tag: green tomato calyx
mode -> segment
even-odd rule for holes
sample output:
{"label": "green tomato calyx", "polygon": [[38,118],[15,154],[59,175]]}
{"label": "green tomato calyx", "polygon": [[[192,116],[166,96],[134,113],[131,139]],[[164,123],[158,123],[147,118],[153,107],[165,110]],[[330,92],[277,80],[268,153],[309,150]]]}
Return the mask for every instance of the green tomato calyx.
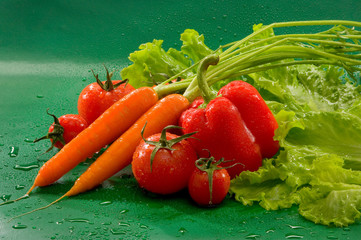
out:
{"label": "green tomato calyx", "polygon": [[156,154],[159,149],[167,149],[171,151],[175,150],[171,147],[177,143],[181,142],[181,141],[191,137],[195,132],[190,133],[168,140],[167,141],[166,132],[169,129],[182,129],[182,127],[173,125],[169,125],[164,128],[163,129],[161,133],[160,137],[158,141],[151,141],[144,138],[144,132],[147,122],[143,127],[141,133],[142,138],[146,144],[154,145],[155,147],[152,152],[150,158],[150,168],[152,172],[152,166],[154,158]]}
{"label": "green tomato calyx", "polygon": [[95,74],[95,73],[92,68],[91,70],[93,74],[96,79],[96,81],[100,87],[104,90],[108,92],[113,90],[115,89],[122,84],[125,83],[125,86],[128,82],[128,79],[123,80],[115,84],[114,85],[111,79],[113,75],[114,72],[109,72],[106,66],[104,64],[104,67],[106,71],[106,79],[107,79],[104,84],[99,78],[98,74]]}
{"label": "green tomato calyx", "polygon": [[40,138],[38,138],[33,141],[34,143],[45,139],[50,139],[52,143],[50,147],[47,149],[45,153],[51,151],[57,142],[61,142],[64,146],[66,144],[64,139],[63,136],[64,132],[64,128],[60,123],[58,118],[54,115],[49,113],[49,109],[47,109],[46,113],[54,118],[53,128],[54,127],[52,132],[47,133],[46,135]]}
{"label": "green tomato calyx", "polygon": [[236,165],[242,163],[236,163],[230,166],[224,167],[219,166],[223,163],[228,162],[230,162],[234,160],[229,160],[225,161],[224,158],[219,159],[221,160],[216,161],[215,159],[208,150],[205,150],[209,152],[209,157],[207,158],[199,158],[199,159],[195,161],[195,166],[201,171],[206,172],[208,177],[209,191],[210,195],[209,206],[213,206],[212,198],[213,192],[213,176],[215,171],[218,170],[230,168]]}

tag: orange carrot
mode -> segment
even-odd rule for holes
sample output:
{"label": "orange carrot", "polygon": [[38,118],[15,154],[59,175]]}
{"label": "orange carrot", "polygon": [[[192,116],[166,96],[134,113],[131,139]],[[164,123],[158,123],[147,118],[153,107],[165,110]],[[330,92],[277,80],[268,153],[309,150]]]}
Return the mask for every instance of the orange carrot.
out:
{"label": "orange carrot", "polygon": [[39,171],[33,185],[26,194],[27,196],[36,186],[46,186],[53,183],[88,157],[92,155],[108,144],[115,140],[137,120],[151,107],[159,100],[156,92],[152,88],[144,87],[133,91],[115,103],[107,110],[87,128],[80,133],[77,137],[67,144],[54,156],[43,165]]}
{"label": "orange carrot", "polygon": [[141,131],[145,124],[147,124],[143,135],[145,138],[156,133],[161,132],[164,127],[176,124],[181,114],[189,105],[189,101],[184,96],[177,94],[172,94],[165,97],[160,100],[137,120],[134,124],[115,141],[108,148],[76,181],[71,189],[61,197],[48,205],[15,217],[9,220],[37,211],[44,209],[50,206],[64,198],[76,195],[91,189],[97,186],[130,164],[135,150],[142,138]]}
{"label": "orange carrot", "polygon": [[176,124],[181,114],[189,105],[189,101],[184,96],[177,94],[171,94],[160,100],[141,117],[98,158],[77,180],[74,185],[66,194],[68,196],[72,196],[89,190],[97,186],[130,164],[136,147],[139,143],[141,139],[141,130],[147,122],[147,127],[145,128],[144,137],[146,137],[162,131],[160,130],[169,125]]}

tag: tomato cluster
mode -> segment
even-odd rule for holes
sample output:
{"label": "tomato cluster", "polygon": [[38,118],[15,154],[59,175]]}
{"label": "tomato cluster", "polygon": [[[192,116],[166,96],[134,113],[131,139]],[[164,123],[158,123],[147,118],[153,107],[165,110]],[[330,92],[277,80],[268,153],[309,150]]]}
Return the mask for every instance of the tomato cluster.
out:
{"label": "tomato cluster", "polygon": [[133,173],[140,186],[148,191],[159,194],[172,194],[188,187],[189,194],[196,203],[202,206],[213,206],[221,203],[226,196],[230,186],[230,177],[227,171],[219,166],[221,161],[215,162],[213,157],[197,159],[197,154],[194,148],[186,139],[195,133],[192,133],[180,136],[166,132],[166,130],[176,128],[176,126],[167,126],[161,133],[155,134],[147,138],[142,140],[136,149],[133,156],[132,167]]}
{"label": "tomato cluster", "polygon": [[111,80],[113,73],[109,73],[108,69],[105,66],[106,74],[106,81],[100,81],[98,74],[96,74],[92,71],[95,78],[96,82],[90,84],[85,87],[80,94],[77,102],[78,114],[67,114],[63,115],[58,118],[52,114],[47,113],[54,118],[54,123],[50,126],[47,134],[43,137],[36,139],[35,142],[45,139],[50,139],[52,146],[46,151],[48,152],[54,147],[61,149],[64,145],[68,143],[86,128],[100,116],[101,116],[103,112],[116,102],[135,89],[134,87],[127,83],[127,81],[119,80]]}

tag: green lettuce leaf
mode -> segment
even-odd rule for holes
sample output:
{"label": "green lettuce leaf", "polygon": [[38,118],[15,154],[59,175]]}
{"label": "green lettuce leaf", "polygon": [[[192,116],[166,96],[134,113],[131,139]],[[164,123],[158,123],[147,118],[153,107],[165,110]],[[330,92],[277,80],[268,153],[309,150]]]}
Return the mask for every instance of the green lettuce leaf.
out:
{"label": "green lettuce leaf", "polygon": [[183,43],[180,51],[173,48],[171,48],[166,51],[162,48],[163,40],[154,40],[151,42],[139,45],[139,50],[130,54],[129,59],[132,63],[132,64],[121,71],[121,75],[122,79],[128,79],[131,85],[137,88],[143,86],[150,86],[162,82],[171,77],[183,71],[185,72],[179,76],[182,78],[186,78],[195,74],[196,69],[188,69],[192,64],[198,62],[199,60],[213,52],[213,51],[204,44],[204,36],[199,34],[196,30],[187,29],[181,35],[181,39]]}
{"label": "green lettuce leaf", "polygon": [[325,225],[346,226],[352,223],[361,216],[360,210],[361,208],[361,172],[343,168],[343,159],[335,155],[328,155],[314,161],[312,172],[313,172],[313,178],[310,183],[311,187],[304,187],[299,192],[300,198],[302,199],[299,208],[300,214],[306,218],[316,223],[320,223]]}
{"label": "green lettuce leaf", "polygon": [[296,65],[291,67],[274,69],[264,72],[250,75],[254,84],[260,92],[275,115],[279,125],[274,138],[280,141],[280,153],[271,159],[265,159],[263,166],[256,172],[243,172],[236,178],[232,180],[230,191],[237,201],[250,206],[256,201],[261,206],[269,210],[284,208],[299,204],[299,211],[302,216],[316,223],[327,225],[344,226],[354,223],[356,219],[360,218],[361,200],[361,101],[360,88],[344,77],[345,73],[336,67],[307,65]]}

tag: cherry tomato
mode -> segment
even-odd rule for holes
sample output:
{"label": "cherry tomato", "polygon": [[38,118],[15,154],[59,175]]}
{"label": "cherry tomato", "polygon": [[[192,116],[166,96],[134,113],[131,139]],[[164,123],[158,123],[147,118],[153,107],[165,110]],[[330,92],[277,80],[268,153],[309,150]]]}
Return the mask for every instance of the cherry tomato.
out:
{"label": "cherry tomato", "polygon": [[34,139],[34,143],[44,139],[50,139],[52,143],[51,147],[45,152],[49,151],[54,147],[61,149],[65,144],[69,142],[74,138],[81,132],[89,126],[86,120],[79,115],[73,114],[67,114],[62,116],[58,118],[54,115],[48,112],[46,113],[54,118],[54,123],[49,127],[48,134],[42,137],[35,140]]}
{"label": "cherry tomato", "polygon": [[[220,167],[219,162],[212,165],[208,164],[204,169],[200,168],[197,166],[190,177],[188,185],[188,190],[191,197],[198,205],[203,206],[214,206],[219,204],[223,201],[227,194],[229,190],[230,184],[230,177],[226,169]],[[210,185],[209,179],[212,179],[212,184]]]}
{"label": "cherry tomato", "polygon": [[[59,118],[59,124],[64,128],[63,137],[66,145],[67,142],[68,143],[87,127],[88,127],[88,124],[84,118],[79,115],[73,114],[67,114],[60,117]],[[60,149],[65,145],[59,141],[58,141],[54,143],[54,146]],[[49,128],[48,132],[50,133],[54,131],[54,125],[56,124],[52,124]],[[52,138],[51,141],[53,141]]]}
{"label": "cherry tomato", "polygon": [[[153,135],[146,139],[142,140],[136,149],[133,156],[132,167],[133,173],[140,186],[141,187],[151,192],[159,194],[169,194],[177,192],[187,187],[189,178],[194,168],[194,164],[197,158],[196,152],[185,138],[187,138],[166,132],[166,134],[164,129],[161,133]],[[169,147],[169,140],[173,140],[178,138],[179,141]],[[152,160],[152,153],[155,148],[158,148]],[[158,142],[161,145],[157,145]]]}
{"label": "cherry tomato", "polygon": [[78,99],[78,113],[90,124],[102,114],[106,110],[112,105],[120,99],[135,89],[129,84],[123,82],[125,81],[117,80],[111,81],[112,74],[107,71],[107,81],[100,81],[97,74],[96,76],[93,71],[93,73],[97,81],[86,86],[82,91]]}

